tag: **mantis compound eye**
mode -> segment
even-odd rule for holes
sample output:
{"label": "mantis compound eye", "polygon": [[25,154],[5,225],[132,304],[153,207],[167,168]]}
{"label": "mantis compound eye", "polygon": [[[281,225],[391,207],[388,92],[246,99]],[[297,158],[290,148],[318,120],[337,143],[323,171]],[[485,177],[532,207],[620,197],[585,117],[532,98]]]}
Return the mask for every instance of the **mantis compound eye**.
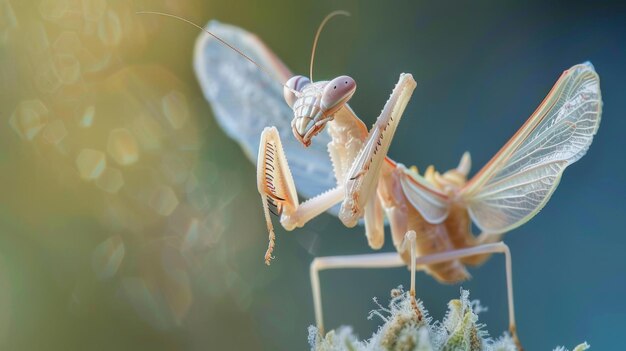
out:
{"label": "mantis compound eye", "polygon": [[341,76],[332,80],[326,85],[322,94],[321,103],[321,108],[327,111],[335,111],[345,104],[352,96],[356,89],[356,83],[350,76]]}
{"label": "mantis compound eye", "polygon": [[290,107],[292,107],[297,98],[294,93],[290,89],[300,92],[304,87],[310,83],[310,81],[307,77],[301,76],[294,76],[285,83],[286,87],[284,87],[283,92],[285,100]]}

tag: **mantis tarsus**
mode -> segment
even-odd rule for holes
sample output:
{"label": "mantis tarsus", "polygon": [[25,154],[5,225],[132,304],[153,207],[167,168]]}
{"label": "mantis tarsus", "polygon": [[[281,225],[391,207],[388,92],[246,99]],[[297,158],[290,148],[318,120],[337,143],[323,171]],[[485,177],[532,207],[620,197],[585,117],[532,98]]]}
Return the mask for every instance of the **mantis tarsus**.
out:
{"label": "mantis tarsus", "polygon": [[[323,269],[393,267],[408,265],[412,270],[410,293],[414,296],[414,274],[416,266],[443,282],[454,283],[469,278],[465,265],[478,265],[494,253],[505,253],[510,331],[517,342],[514,314],[510,250],[500,239],[502,235],[531,219],[546,203],[554,191],[565,168],[585,154],[599,126],[602,103],[598,77],[591,63],[578,64],[565,71],[540,105],[521,128],[473,178],[467,179],[471,165],[470,155],[466,151],[457,167],[442,174],[429,167],[423,175],[388,158],[387,152],[396,129],[416,85],[412,75],[403,73],[374,125],[369,131],[347,103],[355,92],[357,83],[349,76],[340,76],[329,81],[312,82],[308,77],[293,76],[284,64],[255,36],[241,29],[213,21],[206,27],[212,36],[201,35],[196,42],[194,65],[202,88],[220,124],[231,137],[239,142],[251,158],[257,154],[257,181],[271,240],[264,260],[269,264],[274,243],[274,233],[270,213],[274,211],[285,229],[290,230],[303,226],[311,219],[327,211],[335,213],[346,226],[353,227],[363,218],[368,243],[374,250],[383,247],[386,215],[393,242],[399,252],[315,258],[310,266],[317,326],[323,331],[319,271]],[[483,232],[476,236],[471,232],[471,221]],[[254,65],[239,57],[243,51]],[[299,204],[298,193],[309,199]]]}

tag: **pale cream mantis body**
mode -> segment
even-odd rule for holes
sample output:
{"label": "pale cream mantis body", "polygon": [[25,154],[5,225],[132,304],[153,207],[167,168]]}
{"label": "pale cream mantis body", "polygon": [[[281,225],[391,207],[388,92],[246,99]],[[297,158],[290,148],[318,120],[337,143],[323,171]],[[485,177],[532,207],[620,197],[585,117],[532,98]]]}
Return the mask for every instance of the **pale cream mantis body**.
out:
{"label": "pale cream mantis body", "polygon": [[[347,227],[354,227],[362,217],[369,246],[376,250],[383,246],[386,215],[398,253],[389,253],[315,258],[310,266],[316,319],[319,329],[323,328],[319,274],[320,270],[335,268],[369,268],[396,267],[408,264],[414,272],[416,265],[442,282],[459,282],[469,277],[464,265],[477,265],[494,253],[505,253],[510,329],[516,338],[510,255],[508,247],[499,241],[502,234],[524,224],[543,207],[556,188],[563,170],[584,155],[599,126],[602,104],[598,77],[590,63],[577,65],[564,72],[542,103],[510,141],[468,182],[471,161],[468,153],[464,154],[457,168],[441,174],[430,167],[423,176],[388,158],[387,151],[416,83],[410,74],[401,74],[398,81],[374,126],[369,131],[347,103],[357,87],[352,77],[341,76],[329,81],[311,82],[305,77],[292,75],[282,62],[255,36],[235,27],[212,22],[207,28],[247,54],[270,73],[270,78],[210,36],[202,35],[196,43],[195,68],[205,95],[210,102],[218,120],[227,133],[241,144],[249,155],[257,154],[257,182],[270,235],[270,244],[265,259],[269,263],[274,245],[274,231],[270,214],[271,207],[275,207],[283,227],[289,231],[303,226],[311,219],[341,204],[338,216]],[[477,237],[471,233],[471,220],[483,231]],[[272,79],[287,83],[283,93]],[[310,199],[299,204],[298,193]],[[414,295],[414,273],[410,292]]]}

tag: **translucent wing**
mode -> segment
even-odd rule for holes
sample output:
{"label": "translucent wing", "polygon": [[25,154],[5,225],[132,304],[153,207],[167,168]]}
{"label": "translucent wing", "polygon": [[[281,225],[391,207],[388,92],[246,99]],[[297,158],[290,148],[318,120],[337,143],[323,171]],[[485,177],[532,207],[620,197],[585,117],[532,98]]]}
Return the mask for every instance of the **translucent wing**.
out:
{"label": "translucent wing", "polygon": [[447,217],[449,213],[449,200],[447,196],[431,185],[428,181],[418,174],[408,170],[403,165],[397,165],[403,170],[404,174],[401,180],[401,186],[406,197],[416,210],[429,222],[435,224],[443,222]]}
{"label": "translucent wing", "polygon": [[[210,103],[218,122],[228,135],[240,144],[250,159],[256,163],[261,133],[265,127],[275,126],[279,132],[298,191],[305,197],[312,197],[335,186],[334,172],[326,148],[330,138],[325,132],[318,135],[310,147],[305,148],[293,138],[290,125],[293,113],[284,100],[282,87],[257,67],[204,32],[197,40],[194,55],[194,64],[198,80],[206,98]],[[243,52],[272,74],[277,81],[284,82],[291,77],[290,71],[256,36],[234,26],[212,21],[207,25],[207,29]]]}
{"label": "translucent wing", "polygon": [[585,154],[599,126],[602,103],[598,76],[589,62],[572,67],[564,72],[542,103],[523,126],[477,175],[462,189],[461,196],[467,206],[472,219],[481,230],[488,233],[500,233],[508,231],[524,223],[534,216],[546,203],[558,185],[563,170]]}

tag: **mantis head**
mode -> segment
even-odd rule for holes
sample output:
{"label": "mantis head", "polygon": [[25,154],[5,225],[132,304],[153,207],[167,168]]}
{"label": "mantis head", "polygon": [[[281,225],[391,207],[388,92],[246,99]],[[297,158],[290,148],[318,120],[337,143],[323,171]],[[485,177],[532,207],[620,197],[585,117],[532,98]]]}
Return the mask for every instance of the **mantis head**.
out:
{"label": "mantis head", "polygon": [[340,76],[330,81],[323,81],[311,83],[309,79],[303,76],[294,76],[285,83],[284,93],[284,97],[287,103],[294,111],[294,117],[291,124],[294,136],[306,147],[309,146],[313,137],[321,132],[329,121],[332,121],[335,113],[345,106],[356,90],[356,83],[350,76]]}
{"label": "mantis head", "polygon": [[313,43],[309,71],[309,78],[302,76],[295,76],[289,79],[284,85],[284,97],[288,105],[293,109],[294,115],[291,125],[294,136],[306,147],[310,145],[313,137],[321,132],[329,121],[333,120],[335,113],[345,106],[356,90],[356,83],[350,76],[339,76],[330,81],[313,82],[313,65],[318,39],[323,28],[330,19],[338,15],[349,16],[347,11],[333,11],[323,19],[316,33]]}
{"label": "mantis head", "polygon": [[[327,122],[333,120],[335,113],[345,106],[356,90],[356,83],[350,76],[340,76],[330,81],[323,81],[312,83],[314,55],[317,44],[321,31],[326,23],[332,18],[338,15],[349,16],[348,12],[339,10],[332,12],[324,18],[316,33],[312,49],[309,74],[311,78],[300,76],[294,76],[285,83],[278,81],[284,88],[284,98],[294,112],[294,118],[291,123],[293,132],[297,139],[306,147],[310,145],[313,137],[323,130]],[[273,75],[244,53],[218,36],[195,23],[181,17],[165,13],[150,11],[141,11],[136,14],[151,14],[171,17],[187,23],[215,38],[218,42],[232,50],[253,64],[272,79],[276,79]]]}

